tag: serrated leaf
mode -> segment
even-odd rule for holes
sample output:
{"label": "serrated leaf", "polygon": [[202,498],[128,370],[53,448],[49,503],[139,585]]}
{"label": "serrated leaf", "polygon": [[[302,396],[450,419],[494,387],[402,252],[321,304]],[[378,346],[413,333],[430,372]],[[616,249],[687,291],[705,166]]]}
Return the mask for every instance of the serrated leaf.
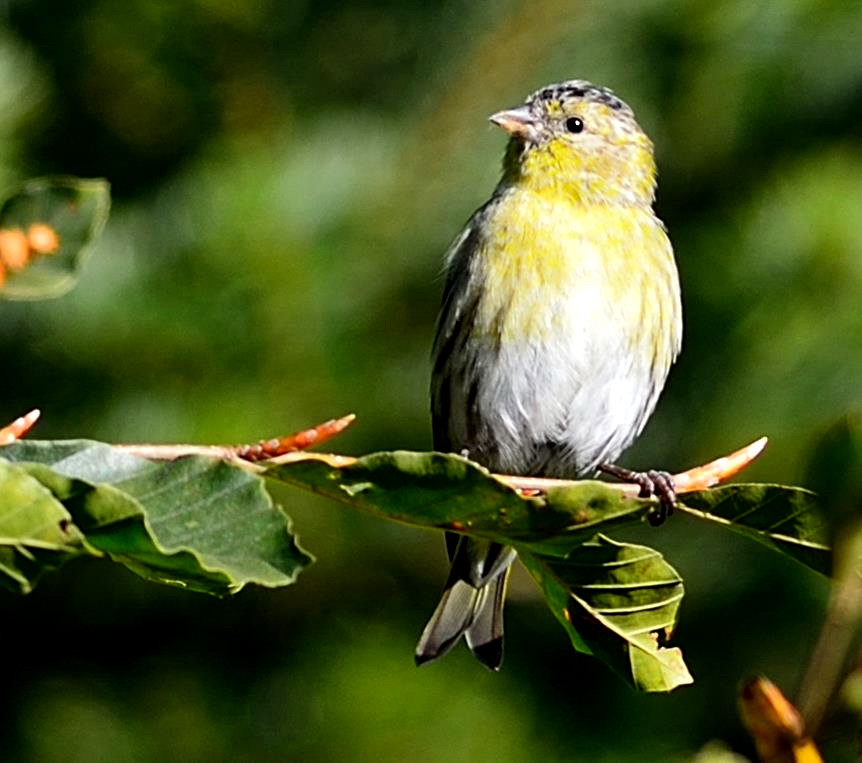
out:
{"label": "serrated leaf", "polygon": [[693,682],[679,649],[666,647],[659,644],[675,625],[678,607],[683,595],[683,580],[656,550],[643,546],[616,542],[598,533],[593,539],[579,546],[564,560],[542,556],[518,549],[523,563],[540,585],[554,614],[566,630],[577,650],[597,656],[638,689],[651,692],[666,691]]}
{"label": "serrated leaf", "polygon": [[[23,236],[25,264],[17,263],[14,269],[6,265],[2,266],[5,283],[0,284],[0,297],[18,300],[41,299],[60,296],[73,288],[91,243],[101,233],[108,216],[110,205],[109,183],[102,179],[85,179],[66,177],[37,179],[30,181],[6,201],[0,209],[0,234]],[[34,250],[26,242],[34,226],[43,226],[42,236],[54,234],[56,246],[47,251]]]}
{"label": "serrated leaf", "polygon": [[829,574],[831,563],[831,552],[827,542],[827,532],[816,493],[800,488],[766,484],[733,484],[681,496],[686,507],[699,518],[727,528],[778,551],[823,574]]}
{"label": "serrated leaf", "polygon": [[22,594],[29,593],[43,572],[56,568],[86,551],[82,544],[83,536],[73,523],[68,511],[49,491],[23,469],[0,458],[0,585]]}
{"label": "serrated leaf", "polygon": [[149,461],[100,443],[80,440],[59,442],[20,441],[3,449],[2,453],[51,491],[64,505],[90,544],[149,580],[219,595],[234,593],[249,583],[272,587],[290,584],[311,559],[290,533],[288,518],[273,504],[258,475],[213,459],[191,456],[169,461]]}

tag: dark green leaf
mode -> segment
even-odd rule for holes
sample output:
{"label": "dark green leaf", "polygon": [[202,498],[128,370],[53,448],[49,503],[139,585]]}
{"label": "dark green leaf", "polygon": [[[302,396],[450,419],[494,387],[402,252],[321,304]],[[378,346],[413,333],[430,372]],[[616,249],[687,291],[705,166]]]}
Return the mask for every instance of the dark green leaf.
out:
{"label": "dark green leaf", "polygon": [[[266,476],[325,495],[377,515],[416,525],[451,530],[511,543],[544,555],[564,557],[596,533],[639,521],[656,506],[653,500],[630,498],[609,484],[592,480],[578,481],[536,497],[524,497],[469,460],[456,455],[394,451],[368,455],[347,466],[334,466],[321,459],[306,459],[267,468]],[[829,553],[814,493],[800,488],[756,484],[726,486],[680,496],[690,513],[757,540],[823,573],[829,569]]]}
{"label": "dark green leaf", "polygon": [[733,484],[682,496],[685,505],[693,515],[732,530],[781,552],[823,574],[828,574],[831,566],[831,552],[827,543],[827,535],[817,496],[810,491],[800,488],[766,484]]}
{"label": "dark green leaf", "polygon": [[90,544],[149,580],[220,595],[236,592],[248,583],[274,587],[290,584],[311,560],[289,533],[289,519],[274,506],[259,477],[214,459],[192,456],[170,461],[149,461],[100,443],[85,441],[46,442],[22,441],[2,449],[3,456],[16,462],[60,500]]}
{"label": "dark green leaf", "polygon": [[377,515],[411,524],[472,534],[519,545],[544,554],[564,557],[573,549],[594,535],[598,527],[604,529],[637,521],[655,506],[654,501],[627,498],[617,489],[599,481],[583,481],[568,487],[555,489],[540,497],[524,497],[492,476],[477,464],[457,455],[402,451],[370,454],[347,466],[338,467],[314,458],[268,467],[265,473],[267,477],[310,490]]}
{"label": "dark green leaf", "polygon": [[644,546],[616,542],[598,533],[593,539],[579,546],[564,560],[521,552],[522,561],[544,591],[547,602],[579,651],[597,656],[638,689],[645,691],[667,691],[692,681],[679,649],[665,647],[660,644],[675,625],[678,607],[683,595],[683,583],[677,572],[654,550]]}
{"label": "dark green leaf", "polygon": [[[665,691],[692,681],[679,650],[663,646],[663,634],[673,627],[683,590],[679,575],[653,549],[617,543],[596,532],[642,520],[655,505],[654,501],[628,498],[609,484],[587,480],[553,489],[538,497],[524,497],[471,461],[453,454],[398,452],[372,454],[340,466],[320,456],[267,467],[266,476],[313,491],[380,516],[412,524],[485,537],[515,546],[523,561],[542,588],[550,606],[579,650],[598,656],[637,687],[649,691]],[[685,495],[679,509],[762,542],[820,571],[828,570],[829,556],[812,492],[773,485],[736,485]]]}
{"label": "dark green leaf", "polygon": [[6,280],[0,287],[0,297],[19,300],[40,299],[59,296],[70,290],[77,280],[77,275],[92,242],[101,232],[108,217],[110,202],[109,184],[103,179],[88,180],[68,177],[34,179],[5,202],[0,212],[0,231],[27,233],[34,224],[45,225],[56,234],[58,249],[50,253],[32,252],[27,263],[21,270],[12,271],[7,266],[3,268]]}

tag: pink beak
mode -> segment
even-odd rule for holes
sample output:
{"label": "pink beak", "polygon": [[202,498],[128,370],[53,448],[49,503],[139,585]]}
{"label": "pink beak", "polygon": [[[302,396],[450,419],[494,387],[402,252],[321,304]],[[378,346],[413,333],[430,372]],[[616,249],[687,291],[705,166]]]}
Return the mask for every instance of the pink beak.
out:
{"label": "pink beak", "polygon": [[488,119],[511,135],[526,141],[533,141],[537,136],[537,124],[535,118],[526,106],[523,106],[500,111],[491,115]]}

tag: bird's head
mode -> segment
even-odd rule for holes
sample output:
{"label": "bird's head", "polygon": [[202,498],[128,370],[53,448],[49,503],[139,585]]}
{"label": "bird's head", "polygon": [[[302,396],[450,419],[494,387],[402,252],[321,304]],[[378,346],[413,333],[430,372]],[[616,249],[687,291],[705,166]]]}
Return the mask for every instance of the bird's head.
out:
{"label": "bird's head", "polygon": [[489,120],[511,135],[504,162],[504,183],[523,183],[540,193],[563,193],[578,201],[592,203],[652,203],[655,189],[655,166],[651,142],[636,122],[632,110],[611,91],[582,80],[573,80],[543,88],[534,93],[520,106],[494,113]]}

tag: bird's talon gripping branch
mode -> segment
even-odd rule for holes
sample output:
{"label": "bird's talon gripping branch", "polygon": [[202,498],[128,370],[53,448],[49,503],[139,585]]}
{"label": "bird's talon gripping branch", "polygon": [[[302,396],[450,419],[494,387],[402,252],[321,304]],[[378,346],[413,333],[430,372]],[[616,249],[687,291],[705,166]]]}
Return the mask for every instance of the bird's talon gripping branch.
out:
{"label": "bird's talon gripping branch", "polygon": [[668,472],[651,470],[645,473],[651,484],[650,491],[645,495],[656,496],[660,502],[657,510],[650,513],[647,518],[648,522],[653,526],[657,526],[663,523],[667,517],[672,514],[677,502],[673,478]]}
{"label": "bird's talon gripping branch", "polygon": [[639,498],[657,497],[660,505],[648,514],[647,521],[653,526],[659,526],[673,513],[677,500],[673,477],[670,473],[664,471],[650,470],[643,472],[634,471],[612,464],[603,464],[598,468],[602,471],[623,481],[636,484],[640,487]]}

